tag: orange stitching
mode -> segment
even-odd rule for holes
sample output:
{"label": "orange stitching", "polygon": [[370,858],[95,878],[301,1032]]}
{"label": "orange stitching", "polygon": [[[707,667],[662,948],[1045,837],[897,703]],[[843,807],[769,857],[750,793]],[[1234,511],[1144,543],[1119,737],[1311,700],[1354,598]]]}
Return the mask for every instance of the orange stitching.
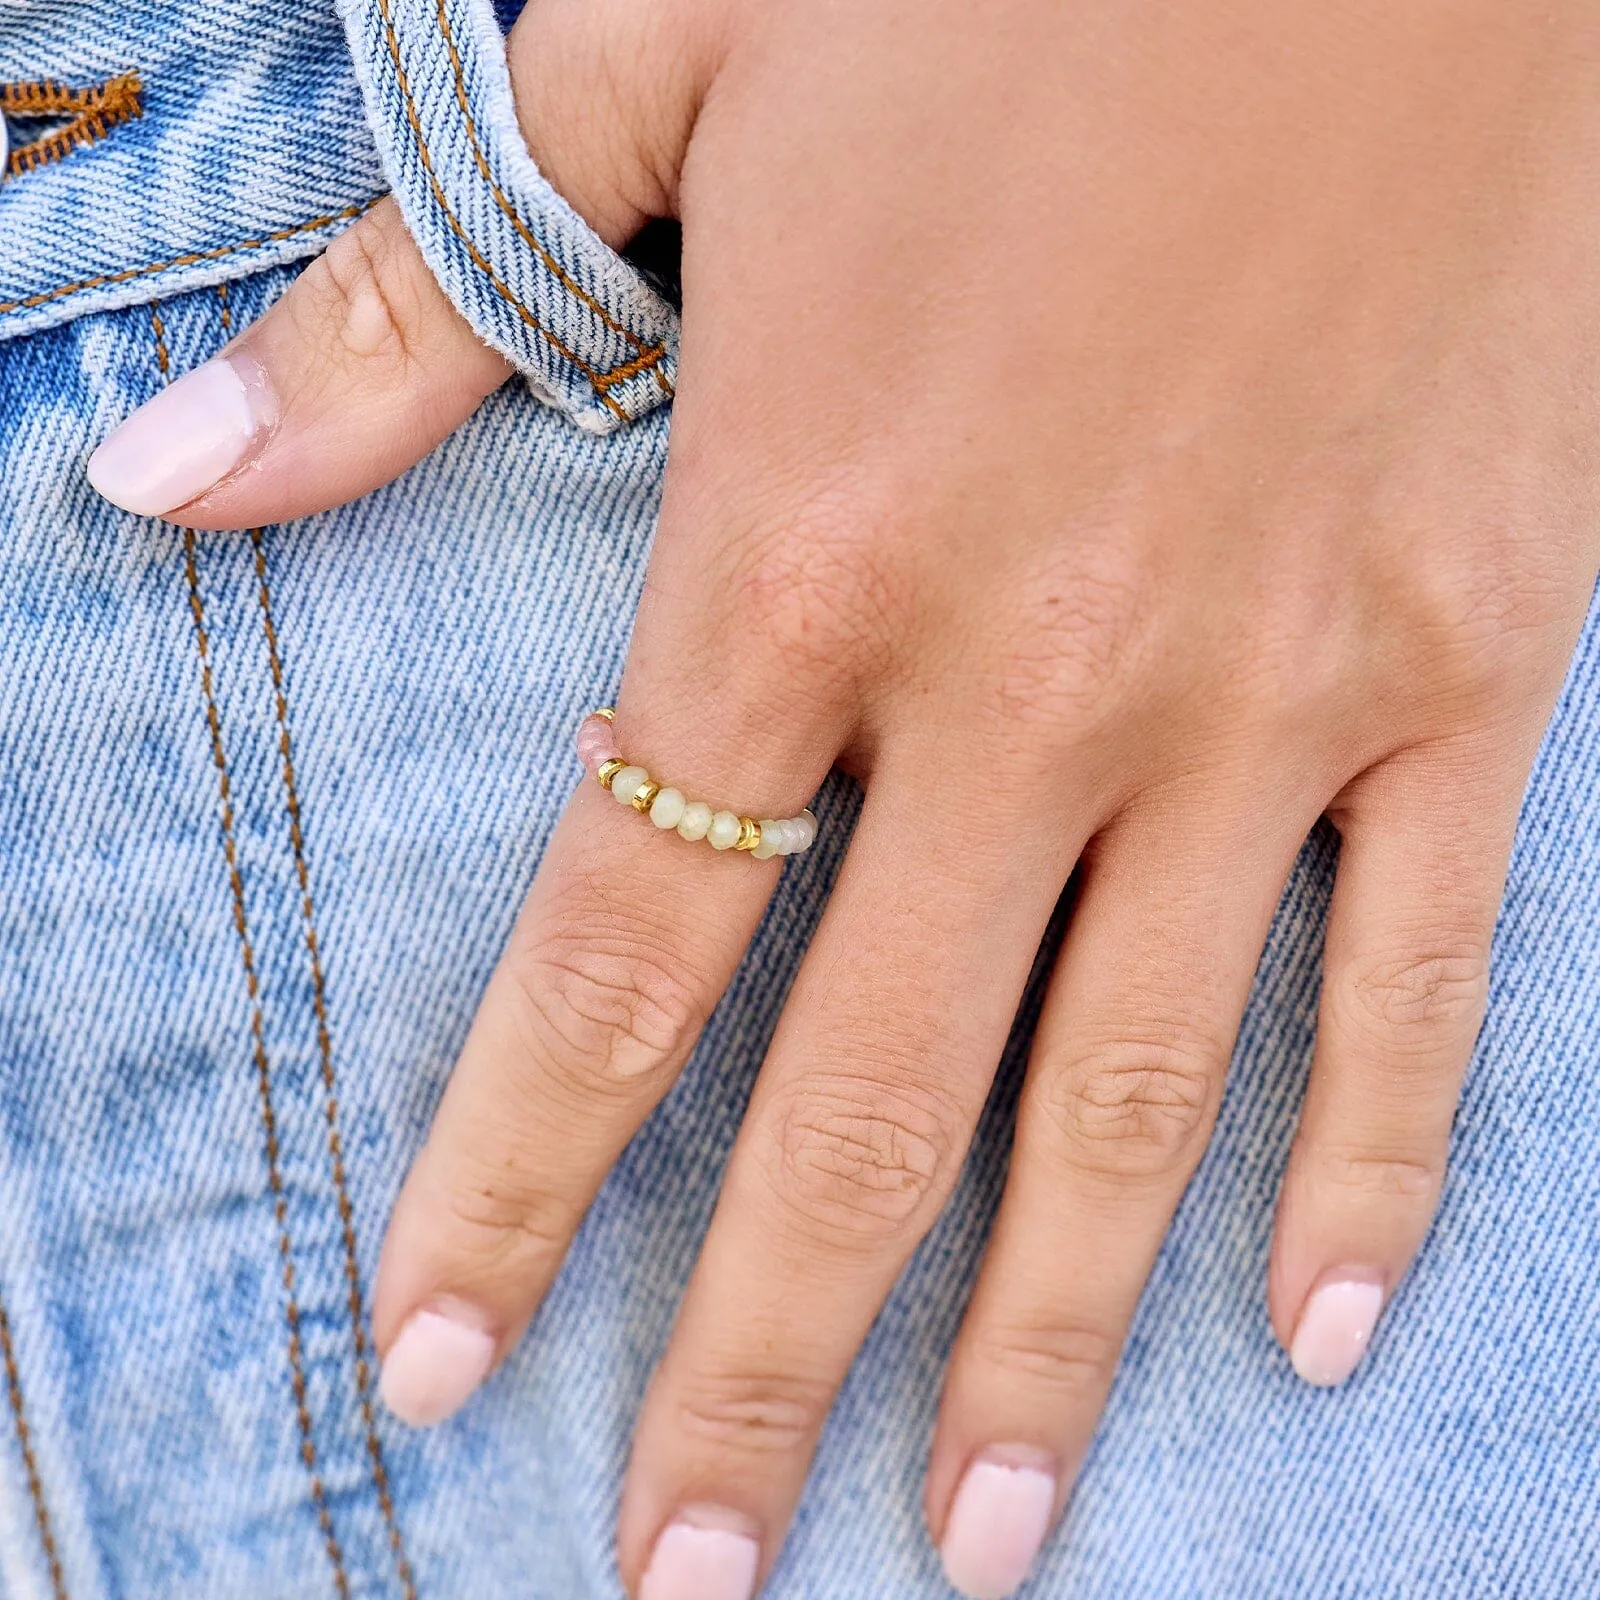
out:
{"label": "orange stitching", "polygon": [[474,263],[487,277],[499,295],[516,311],[520,318],[585,375],[601,400],[620,420],[629,421],[626,413],[606,392],[605,379],[571,351],[524,306],[470,239],[450,208],[434,169],[431,156],[414,103],[408,77],[399,54],[398,39],[393,27],[390,0],[378,0],[386,31],[388,48],[423,167],[435,199],[451,229],[461,241]]}
{"label": "orange stitching", "polygon": [[[389,52],[421,162],[435,200],[449,226],[461,242],[476,266],[483,272],[502,299],[516,311],[520,319],[584,374],[600,399],[622,422],[631,420],[625,410],[609,395],[608,389],[623,380],[614,373],[599,374],[572,351],[526,308],[478,249],[452,211],[433,166],[432,158],[415,105],[409,80],[401,59],[398,38],[393,24],[391,0],[378,0]],[[665,355],[665,345],[656,347],[651,358],[659,362]]]}
{"label": "orange stitching", "polygon": [[131,88],[137,92],[141,85],[137,73],[126,73],[99,85],[84,89],[75,89],[51,79],[46,79],[0,84],[0,112],[19,117],[66,115],[91,110]]}
{"label": "orange stitching", "polygon": [[[436,15],[441,38],[446,47],[455,80],[456,96],[477,167],[494,200],[527,245],[564,286],[599,316],[605,325],[625,338],[643,355],[652,350],[637,333],[613,318],[606,308],[575,280],[532,232],[494,179],[480,141],[464,79],[464,71],[444,0],[436,0]],[[664,393],[672,395],[672,386],[659,369],[660,354],[655,356],[654,374]]]}
{"label": "orange stitching", "polygon": [[0,1299],[0,1351],[3,1355],[8,1394],[38,1529],[47,1560],[55,1600],[69,1600],[61,1564],[48,1511],[26,1412],[11,1328],[4,1304]]}
{"label": "orange stitching", "polygon": [[218,260],[231,254],[264,248],[272,244],[358,217],[378,202],[379,196],[326,215],[254,238],[203,252],[189,253],[143,267],[127,269],[71,283],[18,300],[0,303],[0,316],[21,310],[27,310],[63,297],[156,274],[172,268]]}
{"label": "orange stitching", "polygon": [[260,529],[251,529],[250,534],[275,701],[286,808],[295,867],[300,890],[305,941],[309,954],[327,1128],[327,1140],[342,1230],[357,1387],[372,1473],[405,1600],[416,1600],[416,1589],[392,1497],[375,1418],[356,1232],[345,1167],[325,984],[301,820],[301,808],[293,759],[284,675],[268,580],[264,543]]}
{"label": "orange stitching", "polygon": [[105,138],[113,128],[143,115],[141,79],[136,72],[127,72],[88,89],[73,89],[50,80],[0,85],[0,112],[18,117],[70,115],[70,123],[11,151],[7,173],[15,177],[43,165],[59,162],[75,150]]}
{"label": "orange stitching", "polygon": [[[288,1224],[287,1199],[279,1159],[279,1144],[269,1058],[265,1043],[261,992],[236,848],[231,782],[213,685],[210,646],[198,576],[197,541],[193,529],[183,529],[185,569],[201,673],[202,693],[214,765],[218,776],[223,845],[250,1006],[250,1027],[270,1186],[278,1234],[289,1336],[288,1351],[303,1461],[309,1473],[314,1504],[340,1600],[349,1600],[350,1590],[322,1479],[318,1470],[304,1366],[292,1241]],[[158,361],[164,381],[170,371],[165,332],[158,311],[152,306]]]}
{"label": "orange stitching", "polygon": [[[610,385],[619,384],[641,372],[655,368],[661,357],[661,348],[646,351],[646,352],[605,375],[606,382]],[[656,376],[665,384],[657,367]],[[668,385],[665,392],[670,395],[673,391]]]}

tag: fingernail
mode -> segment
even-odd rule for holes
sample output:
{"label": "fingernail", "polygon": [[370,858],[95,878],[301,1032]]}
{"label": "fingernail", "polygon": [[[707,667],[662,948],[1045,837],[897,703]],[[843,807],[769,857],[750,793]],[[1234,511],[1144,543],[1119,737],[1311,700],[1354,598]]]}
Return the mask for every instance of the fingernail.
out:
{"label": "fingernail", "polygon": [[244,357],[213,359],[174,381],[122,423],[93,453],[85,470],[92,487],[114,504],[138,515],[162,515],[197,498],[238,467],[269,432],[276,408],[260,371]]}
{"label": "fingernail", "polygon": [[753,1600],[761,1552],[747,1519],[715,1507],[687,1508],[661,1532],[640,1585],[639,1600]]}
{"label": "fingernail", "polygon": [[457,1411],[486,1378],[493,1364],[496,1344],[491,1334],[473,1320],[469,1310],[454,1304],[418,1310],[405,1322],[382,1365],[379,1393],[388,1409],[401,1420],[415,1427],[432,1427]]}
{"label": "fingernail", "polygon": [[947,1581],[970,1600],[1003,1600],[1025,1581],[1042,1547],[1053,1519],[1057,1489],[1056,1478],[1037,1451],[1008,1448],[988,1452],[969,1467],[951,1504],[940,1552]]}
{"label": "fingernail", "polygon": [[1345,1382],[1360,1362],[1377,1323],[1383,1301],[1383,1285],[1372,1277],[1345,1274],[1325,1277],[1308,1298],[1295,1331],[1290,1352],[1293,1368],[1303,1380],[1317,1386],[1332,1386]]}

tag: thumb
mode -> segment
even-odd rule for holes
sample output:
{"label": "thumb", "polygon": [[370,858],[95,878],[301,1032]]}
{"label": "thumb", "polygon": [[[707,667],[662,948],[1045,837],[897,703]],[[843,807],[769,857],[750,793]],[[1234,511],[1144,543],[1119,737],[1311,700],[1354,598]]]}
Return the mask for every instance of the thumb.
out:
{"label": "thumb", "polygon": [[[114,431],[89,459],[87,478],[106,499],[135,514],[172,517],[196,528],[234,528],[286,521],[362,496],[406,470],[462,423],[512,372],[504,358],[482,343],[436,283],[392,199],[383,200],[337,240],[293,283],[276,304],[217,357],[173,382]],[[641,7],[631,0],[531,0],[509,43],[520,121],[534,158],[582,217],[613,247],[623,245],[649,216],[668,211],[699,93],[686,49],[659,53],[659,33],[690,6]],[[596,114],[596,84],[615,103]],[[663,77],[662,59],[679,65]]]}
{"label": "thumb", "polygon": [[464,421],[511,370],[502,357],[482,343],[435,283],[392,200],[384,200],[328,248],[265,315],[218,356],[174,381],[121,424],[92,454],[86,470],[90,482],[108,500],[137,515],[171,516],[199,528],[245,527],[280,522],[358,497],[397,476]]}

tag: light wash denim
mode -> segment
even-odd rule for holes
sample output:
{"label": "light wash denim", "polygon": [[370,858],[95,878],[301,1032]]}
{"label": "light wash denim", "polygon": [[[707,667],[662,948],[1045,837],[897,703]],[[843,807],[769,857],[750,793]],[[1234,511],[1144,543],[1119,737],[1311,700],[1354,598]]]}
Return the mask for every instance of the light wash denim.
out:
{"label": "light wash denim", "polygon": [[[616,686],[658,504],[676,340],[673,312],[554,197],[518,149],[492,12],[467,0],[341,0],[353,51],[332,8],[309,0],[0,0],[0,87],[49,78],[85,88],[137,70],[144,114],[0,185],[0,1463],[0,1596],[5,1600],[619,1600],[610,1539],[632,1418],[693,1260],[753,1075],[839,858],[854,801],[830,785],[818,847],[790,864],[763,930],[682,1082],[622,1158],[526,1342],[458,1419],[430,1434],[404,1430],[377,1406],[365,1307],[386,1215],[576,770],[572,727]],[[1352,1384],[1320,1393],[1294,1379],[1263,1311],[1271,1211],[1307,1069],[1334,842],[1319,832],[1304,850],[1263,960],[1215,1138],[1160,1258],[1068,1522],[1026,1594],[1039,1600],[1587,1600],[1600,1581],[1600,610],[1591,619],[1533,777],[1499,932],[1491,1008],[1463,1101],[1441,1216]],[[115,512],[86,487],[83,460],[116,421],[273,302],[303,260],[381,191],[380,157],[436,272],[479,330],[527,373],[403,480],[349,508],[253,535],[194,535]],[[1004,1172],[1024,1020],[954,1200],[891,1298],[845,1388],[770,1593],[777,1600],[936,1600],[945,1594],[919,1520],[919,1483],[941,1375]]]}

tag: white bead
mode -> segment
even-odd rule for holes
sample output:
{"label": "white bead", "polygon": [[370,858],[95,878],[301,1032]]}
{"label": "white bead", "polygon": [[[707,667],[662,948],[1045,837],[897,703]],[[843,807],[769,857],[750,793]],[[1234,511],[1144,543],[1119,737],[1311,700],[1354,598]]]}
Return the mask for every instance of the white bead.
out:
{"label": "white bead", "polygon": [[726,850],[736,844],[740,836],[740,818],[730,811],[719,811],[714,814],[706,836],[713,847],[718,850]]}
{"label": "white bead", "polygon": [[679,789],[668,787],[660,790],[652,803],[649,814],[652,821],[658,829],[666,830],[677,827],[686,807],[685,795]]}
{"label": "white bead", "polygon": [[783,837],[781,823],[773,819],[763,819],[760,823],[760,841],[750,853],[756,860],[765,860],[779,854]]}
{"label": "white bead", "polygon": [[705,837],[711,825],[713,814],[712,808],[704,801],[693,801],[686,804],[676,828],[682,838],[691,841],[698,841]]}
{"label": "white bead", "polygon": [[797,854],[803,851],[809,841],[805,824],[799,817],[792,817],[782,822],[783,836],[783,854]]}
{"label": "white bead", "polygon": [[638,766],[626,766],[616,773],[613,779],[611,790],[613,797],[621,804],[630,804],[640,788],[650,778],[647,770]]}
{"label": "white bead", "polygon": [[800,828],[802,841],[798,847],[801,852],[808,849],[815,839],[818,829],[818,818],[808,809],[803,811],[793,820]]}

